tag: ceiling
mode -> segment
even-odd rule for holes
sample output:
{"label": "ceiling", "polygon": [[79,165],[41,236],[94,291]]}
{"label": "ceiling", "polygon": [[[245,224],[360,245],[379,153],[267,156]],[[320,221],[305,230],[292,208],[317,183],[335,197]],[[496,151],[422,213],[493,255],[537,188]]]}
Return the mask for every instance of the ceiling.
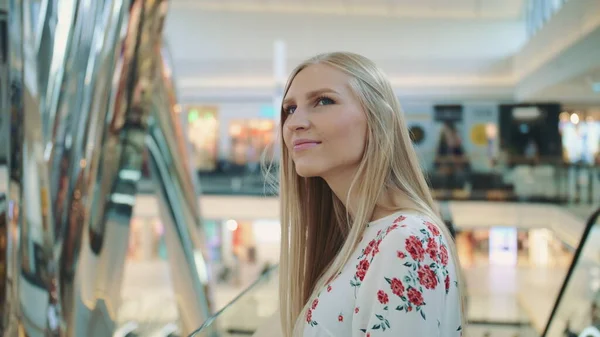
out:
{"label": "ceiling", "polygon": [[525,0],[172,0],[172,6],[182,8],[217,11],[239,11],[297,13],[352,15],[374,15],[413,18],[422,18],[471,19],[488,19],[517,20],[523,18]]}
{"label": "ceiling", "polygon": [[[578,75],[546,88],[535,96],[542,99],[558,101],[562,102],[565,106],[571,109],[586,109],[590,107],[598,108],[600,104],[600,67],[588,70],[586,73]],[[594,110],[593,114],[600,116],[600,111]]]}

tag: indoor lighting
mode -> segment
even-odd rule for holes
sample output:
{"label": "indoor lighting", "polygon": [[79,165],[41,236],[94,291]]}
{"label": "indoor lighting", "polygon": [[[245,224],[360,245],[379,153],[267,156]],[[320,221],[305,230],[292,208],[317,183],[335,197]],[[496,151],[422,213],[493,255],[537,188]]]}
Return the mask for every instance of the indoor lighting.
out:
{"label": "indoor lighting", "polygon": [[232,231],[232,232],[237,230],[238,228],[238,224],[236,220],[231,219],[226,222],[226,226],[228,230]]}
{"label": "indoor lighting", "polygon": [[191,124],[192,123],[199,119],[199,111],[196,109],[191,109],[188,115],[188,120]]}
{"label": "indoor lighting", "polygon": [[232,124],[234,125],[230,125],[229,132],[231,136],[237,136],[241,134],[242,133],[242,129],[241,125],[237,124]]}
{"label": "indoor lighting", "polygon": [[578,124],[580,120],[580,119],[577,113],[573,113],[570,117],[570,119],[571,123],[576,124]]}
{"label": "indoor lighting", "polygon": [[565,122],[569,120],[569,113],[565,111],[564,111],[560,113],[559,118],[560,121]]}

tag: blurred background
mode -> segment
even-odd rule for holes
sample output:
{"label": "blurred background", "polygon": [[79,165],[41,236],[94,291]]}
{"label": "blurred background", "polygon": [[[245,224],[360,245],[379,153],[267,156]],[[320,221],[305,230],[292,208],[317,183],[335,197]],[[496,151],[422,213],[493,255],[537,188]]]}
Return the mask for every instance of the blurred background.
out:
{"label": "blurred background", "polygon": [[[266,183],[260,157],[277,157],[278,110],[285,81],[290,71],[301,61],[321,52],[348,51],[359,53],[375,61],[390,78],[405,113],[413,141],[446,224],[453,229],[467,286],[469,327],[465,336],[600,336],[600,221],[595,212],[600,206],[600,0],[170,0],[162,36],[171,58],[173,82],[177,92],[176,120],[186,141],[185,156],[193,180],[202,221],[197,229],[204,238],[204,256],[211,283],[212,313],[217,313],[195,336],[250,336],[277,308],[277,269],[280,233],[278,195]],[[177,336],[181,313],[173,287],[164,222],[149,153],[144,151],[137,191],[131,215],[117,326],[135,326],[129,336]],[[33,1],[31,17],[43,15],[44,1]]]}

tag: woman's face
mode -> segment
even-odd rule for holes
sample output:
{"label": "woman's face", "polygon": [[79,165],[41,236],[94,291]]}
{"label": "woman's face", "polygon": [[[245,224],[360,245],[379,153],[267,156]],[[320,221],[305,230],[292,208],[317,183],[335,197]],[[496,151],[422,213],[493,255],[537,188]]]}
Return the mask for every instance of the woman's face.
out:
{"label": "woman's face", "polygon": [[349,86],[350,77],[344,73],[330,66],[316,63],[305,68],[296,75],[284,99],[283,108],[284,113],[283,134],[284,142],[295,165],[296,171],[301,177],[312,177],[319,176],[325,178],[331,174],[341,175],[352,174],[356,171],[361,159],[365,148],[367,129],[367,119],[362,107]]}

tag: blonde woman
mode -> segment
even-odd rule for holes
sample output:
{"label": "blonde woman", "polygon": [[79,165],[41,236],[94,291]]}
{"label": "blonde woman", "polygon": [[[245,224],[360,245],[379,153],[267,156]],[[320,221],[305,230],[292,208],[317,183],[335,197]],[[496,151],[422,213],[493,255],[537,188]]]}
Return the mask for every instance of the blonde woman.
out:
{"label": "blonde woman", "polygon": [[456,337],[462,334],[462,317],[459,273],[455,247],[448,231],[434,210],[434,204],[411,142],[403,113],[389,81],[371,61],[359,55],[348,53],[332,53],[317,56],[301,64],[293,71],[286,87],[281,114],[282,153],[280,169],[280,186],[282,239],[280,269],[280,321],[284,336],[372,336],[427,336]]}

